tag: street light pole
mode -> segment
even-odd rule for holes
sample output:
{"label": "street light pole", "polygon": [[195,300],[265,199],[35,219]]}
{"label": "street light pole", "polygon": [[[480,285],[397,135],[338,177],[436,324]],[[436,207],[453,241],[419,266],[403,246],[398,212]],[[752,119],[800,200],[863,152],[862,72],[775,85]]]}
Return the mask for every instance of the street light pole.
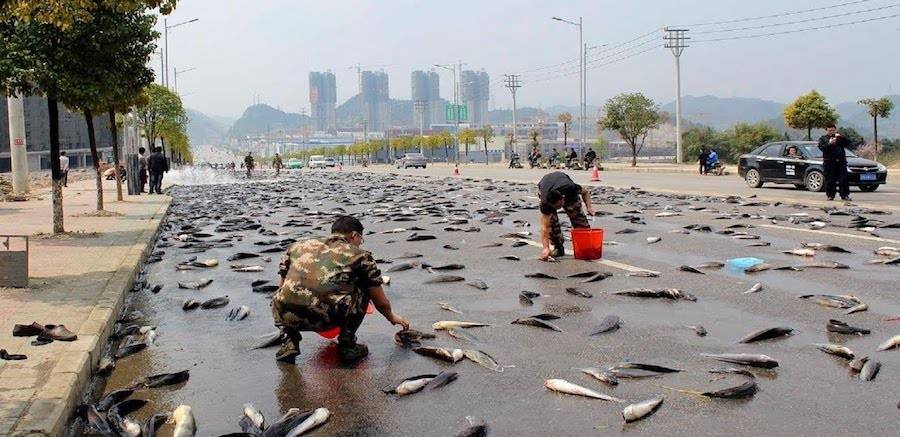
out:
{"label": "street light pole", "polygon": [[[178,89],[177,86],[177,80],[179,72],[177,68],[174,68],[174,85],[173,90],[176,94]],[[184,69],[180,71],[182,74],[186,72],[192,71],[196,69],[196,67],[192,67],[190,68]]]}
{"label": "street light pole", "polygon": [[169,65],[168,56],[169,52],[168,45],[168,30],[187,24],[193,23],[200,20],[196,18],[182,22],[169,26],[167,23],[167,19],[164,18],[164,50],[165,52],[163,58],[165,62],[164,71],[164,84],[168,89],[169,83]]}
{"label": "street light pole", "polygon": [[578,23],[558,17],[552,17],[552,19],[578,27],[579,35],[579,40],[578,49],[580,65],[579,74],[579,116],[580,124],[579,128],[580,144],[580,149],[582,156],[584,152],[585,132],[585,76],[585,53],[583,39],[583,19],[580,15]]}

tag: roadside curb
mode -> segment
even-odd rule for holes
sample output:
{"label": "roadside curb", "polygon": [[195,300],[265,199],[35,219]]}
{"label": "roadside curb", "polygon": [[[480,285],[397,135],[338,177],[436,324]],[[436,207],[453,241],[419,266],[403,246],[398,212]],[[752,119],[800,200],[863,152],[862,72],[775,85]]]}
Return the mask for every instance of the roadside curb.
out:
{"label": "roadside curb", "polygon": [[9,435],[16,437],[33,436],[62,436],[69,421],[82,397],[99,362],[103,348],[143,262],[147,258],[171,203],[171,197],[166,202],[154,212],[149,224],[130,248],[113,274],[106,282],[87,320],[75,330],[78,340],[68,345],[64,354],[54,365],[43,387],[34,394]]}

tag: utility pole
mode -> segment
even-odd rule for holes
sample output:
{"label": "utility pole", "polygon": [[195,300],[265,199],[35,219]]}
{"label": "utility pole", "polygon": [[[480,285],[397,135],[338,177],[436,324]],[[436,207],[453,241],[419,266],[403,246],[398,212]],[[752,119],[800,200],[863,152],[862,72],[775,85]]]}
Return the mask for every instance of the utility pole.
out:
{"label": "utility pole", "polygon": [[460,86],[462,62],[460,60],[454,67],[454,85],[455,95],[454,95],[457,113],[456,116],[456,134],[454,138],[456,153],[456,162],[459,163],[459,150],[460,114],[459,102],[460,92]]}
{"label": "utility pole", "polygon": [[[419,115],[420,120],[419,133],[420,139],[424,134],[424,112],[426,103],[422,100],[415,100],[414,105],[416,110]],[[422,146],[420,143],[420,148],[419,152],[423,154]]]}
{"label": "utility pole", "polygon": [[[511,148],[513,151],[517,151],[517,119],[516,93],[517,89],[521,87],[520,75],[510,74],[506,74],[504,79],[505,87],[511,90],[513,105],[513,122],[512,131]],[[504,155],[504,161],[506,158]]]}
{"label": "utility pole", "polygon": [[177,82],[178,74],[187,72],[192,71],[196,69],[196,67],[192,67],[190,68],[184,69],[180,71],[176,68],[172,69],[174,70],[174,85],[173,90],[177,95]]}
{"label": "utility pole", "polygon": [[164,53],[165,66],[164,79],[165,77],[164,86],[168,87],[168,71],[169,65],[168,56],[169,52],[168,45],[168,31],[169,27],[167,23],[167,19],[164,18],[164,47],[165,55]]}
{"label": "utility pole", "polygon": [[10,147],[13,195],[19,196],[27,194],[30,190],[29,183],[26,141],[24,117],[24,99],[20,96],[12,95],[7,98]]}
{"label": "utility pole", "polygon": [[569,20],[553,16],[553,20],[576,26],[579,32],[579,41],[578,48],[580,65],[579,74],[579,132],[581,139],[580,151],[583,156],[584,152],[585,130],[584,131],[585,117],[585,79],[586,73],[585,68],[586,64],[585,60],[586,52],[585,44],[583,42],[583,20],[580,15],[577,23]]}
{"label": "utility pole", "polygon": [[684,162],[684,154],[681,133],[681,91],[680,68],[680,57],[686,47],[686,40],[691,39],[685,36],[689,29],[676,29],[667,27],[663,29],[666,33],[664,37],[665,47],[670,49],[674,56],[675,64],[676,98],[675,102],[676,110],[676,162],[680,164]]}

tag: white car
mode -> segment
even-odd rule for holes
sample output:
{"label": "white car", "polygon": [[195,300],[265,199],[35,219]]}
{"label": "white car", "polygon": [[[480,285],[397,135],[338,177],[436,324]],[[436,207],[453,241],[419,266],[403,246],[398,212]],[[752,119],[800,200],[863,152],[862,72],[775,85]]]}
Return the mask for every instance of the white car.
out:
{"label": "white car", "polygon": [[312,155],[309,160],[309,168],[313,169],[315,168],[319,168],[336,167],[335,159],[328,157],[327,158],[322,155]]}

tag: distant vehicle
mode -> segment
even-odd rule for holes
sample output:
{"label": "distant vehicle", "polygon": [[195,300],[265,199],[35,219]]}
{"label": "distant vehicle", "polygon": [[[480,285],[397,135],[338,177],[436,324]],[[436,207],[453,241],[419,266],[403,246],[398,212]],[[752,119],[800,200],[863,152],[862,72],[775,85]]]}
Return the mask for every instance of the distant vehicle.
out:
{"label": "distant vehicle", "polygon": [[309,169],[320,168],[335,167],[336,164],[333,158],[329,157],[327,158],[322,155],[312,155],[309,160]]}
{"label": "distant vehicle", "polygon": [[425,156],[421,153],[406,153],[403,157],[399,158],[396,162],[397,169],[401,168],[405,169],[411,167],[426,168],[427,162]]}
{"label": "distant vehicle", "polygon": [[[793,184],[798,188],[816,192],[823,191],[825,187],[822,154],[816,141],[786,141],[765,144],[747,154],[741,155],[739,159],[739,174],[750,187],[758,188],[767,182]],[[887,171],[885,166],[874,161],[862,158],[847,150],[847,169],[849,185],[858,187],[863,192],[874,192],[880,185],[886,183]],[[797,147],[799,157],[788,157],[788,149],[791,146]]]}
{"label": "distant vehicle", "polygon": [[299,159],[293,158],[288,160],[285,164],[285,168],[288,169],[302,169],[303,167],[303,161]]}

